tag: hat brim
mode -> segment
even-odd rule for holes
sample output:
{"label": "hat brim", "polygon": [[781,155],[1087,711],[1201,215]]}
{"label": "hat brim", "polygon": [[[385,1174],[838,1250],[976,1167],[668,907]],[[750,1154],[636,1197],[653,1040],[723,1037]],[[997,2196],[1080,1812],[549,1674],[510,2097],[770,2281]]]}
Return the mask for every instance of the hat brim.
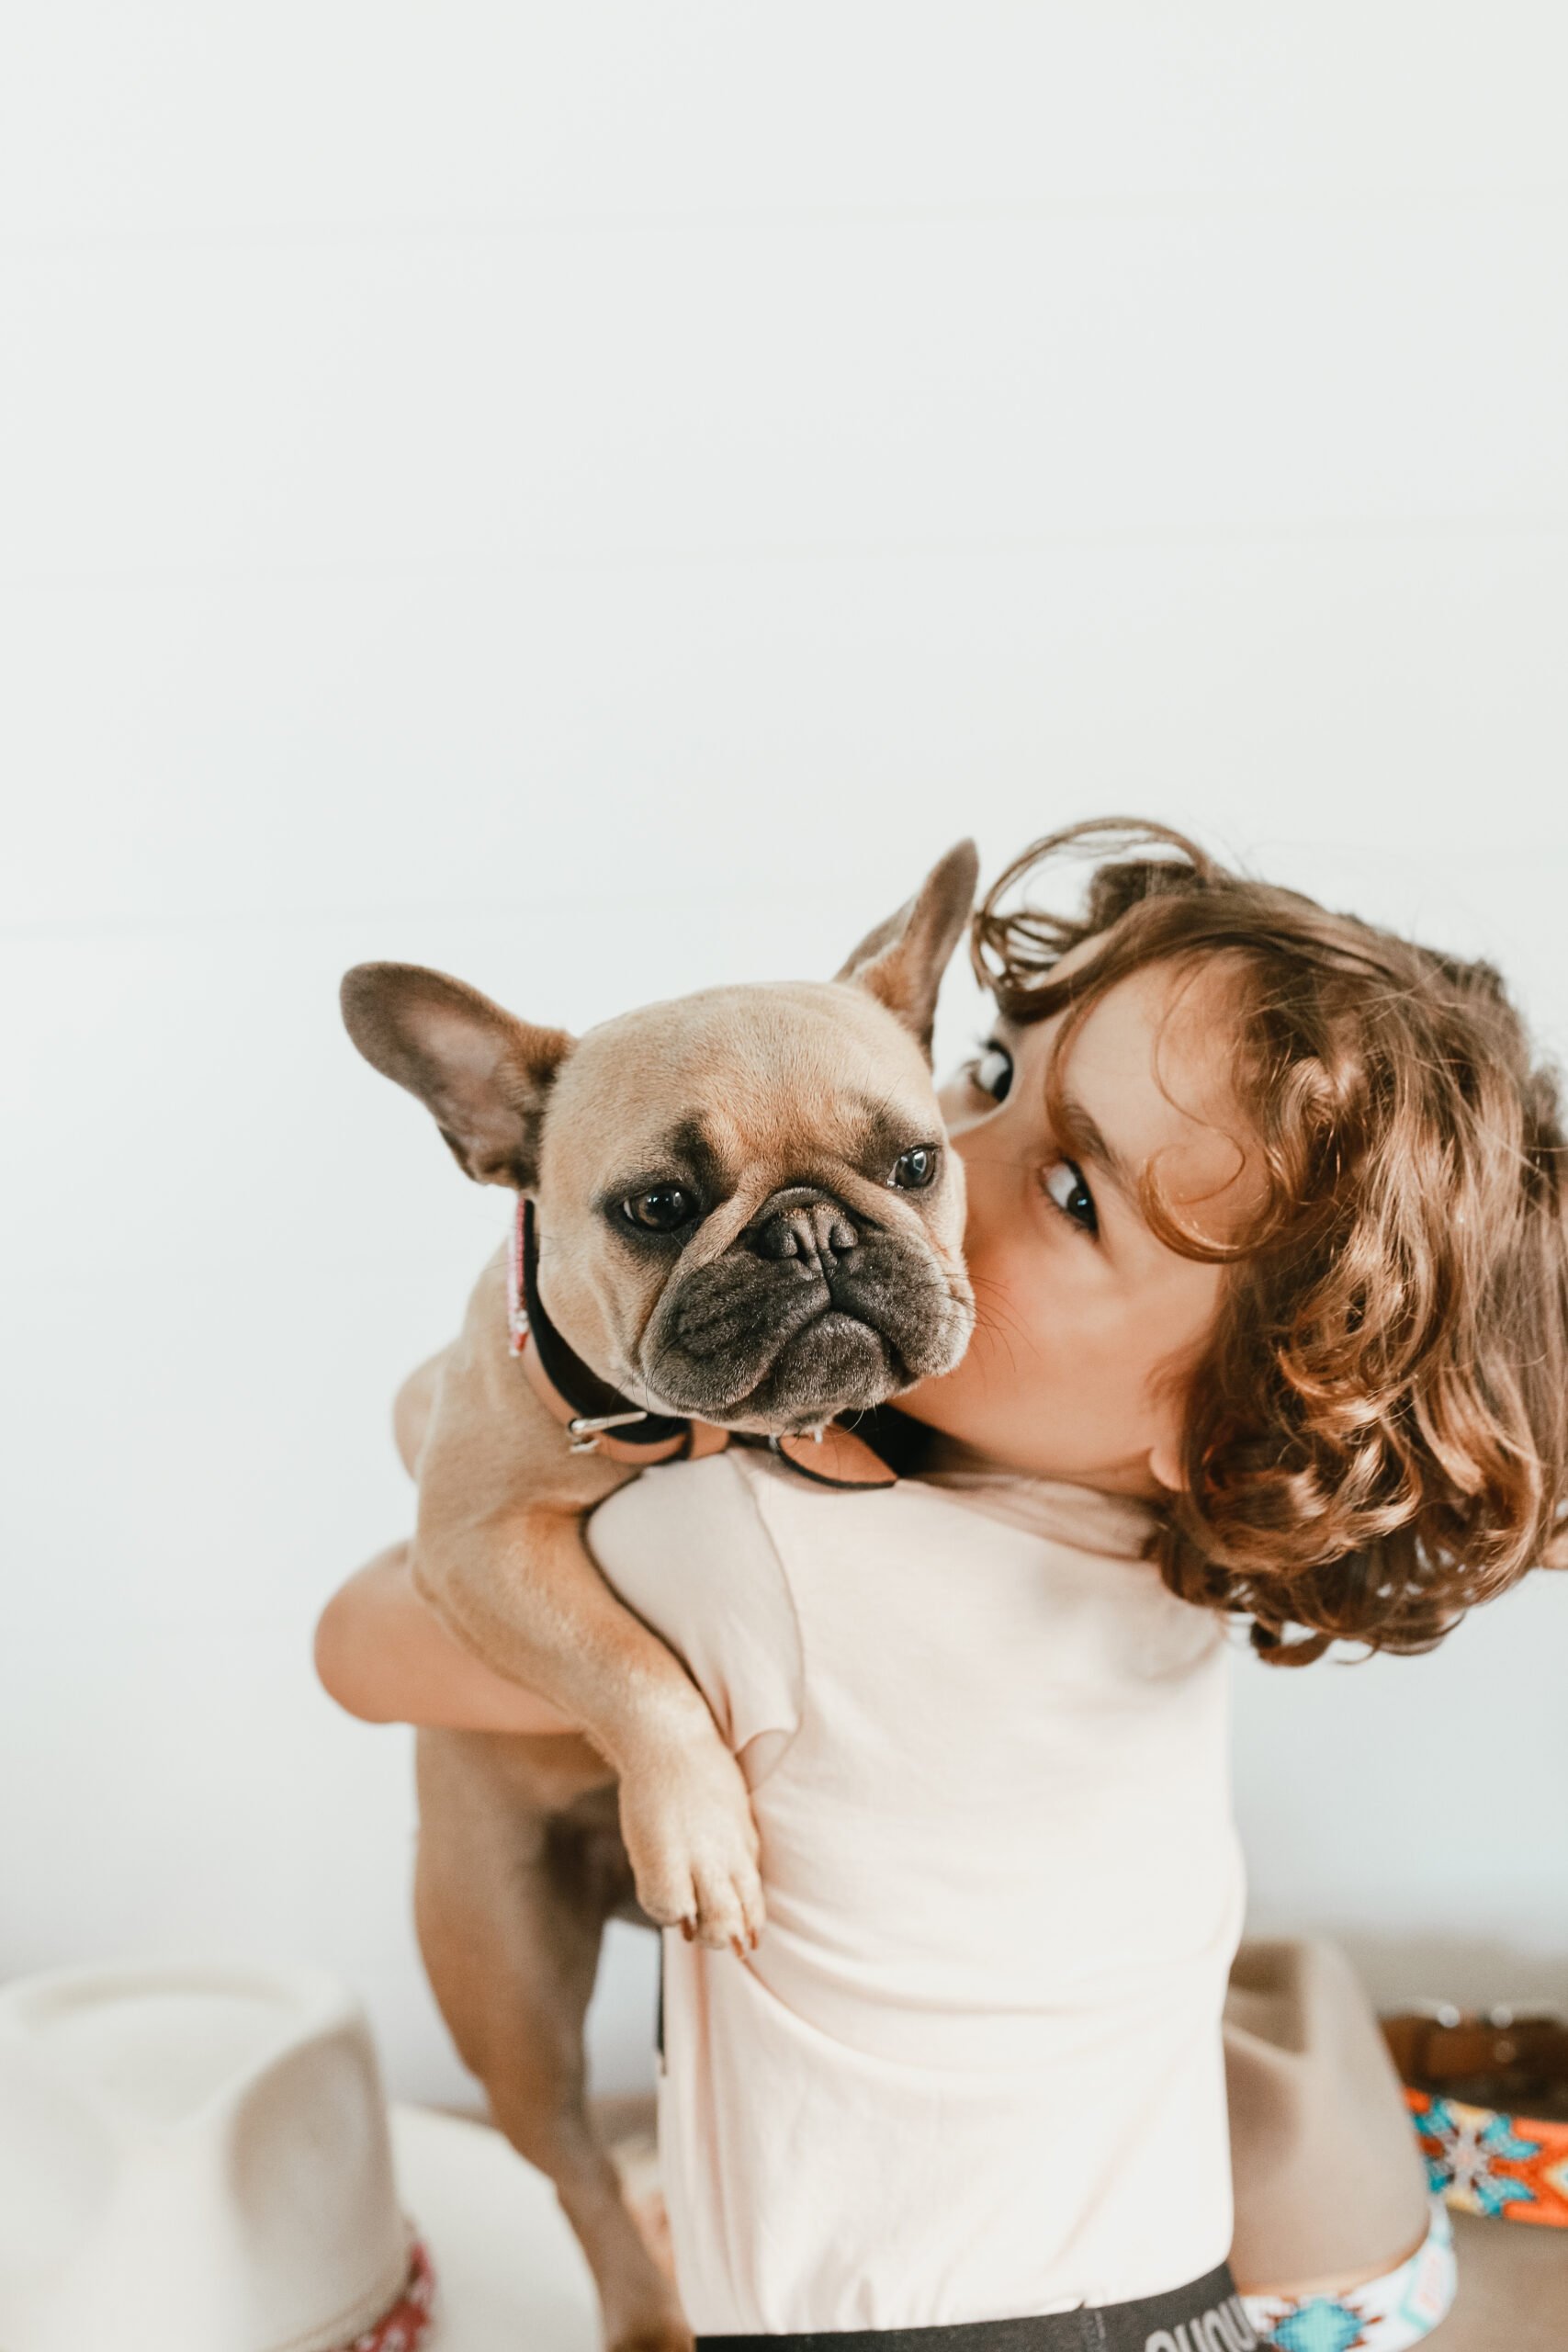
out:
{"label": "hat brim", "polygon": [[588,2267],[546,2177],[518,2156],[500,2132],[486,2125],[410,2107],[392,2107],[391,2133],[400,2198],[409,2219],[428,2248],[436,2282],[433,2319],[420,2352],[498,2352],[498,2347],[525,2344],[536,2352],[600,2352],[598,2301]]}
{"label": "hat brim", "polygon": [[[487,2125],[409,2107],[393,2107],[390,2128],[404,2208],[429,2247],[436,2278],[435,2315],[422,2352],[496,2352],[504,2344],[527,2344],[536,2352],[599,2352],[597,2297],[585,2262],[547,2178],[521,2159],[499,2132]],[[1562,2312],[1568,2299],[1568,2232],[1453,2214],[1459,2287],[1454,2309],[1432,2339],[1446,2352],[1562,2352]]]}
{"label": "hat brim", "polygon": [[1445,2352],[1563,2352],[1564,2312],[1568,2311],[1568,2230],[1512,2222],[1452,2211],[1457,2273],[1457,2293],[1451,2314],[1434,2334],[1434,2346]]}

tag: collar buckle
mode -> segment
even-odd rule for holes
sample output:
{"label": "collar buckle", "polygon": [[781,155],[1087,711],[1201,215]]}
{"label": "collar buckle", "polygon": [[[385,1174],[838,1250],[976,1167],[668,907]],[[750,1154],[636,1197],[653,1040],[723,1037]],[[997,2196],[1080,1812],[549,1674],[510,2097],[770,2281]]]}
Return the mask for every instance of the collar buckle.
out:
{"label": "collar buckle", "polygon": [[581,1453],[598,1452],[601,1433],[645,1422],[649,1417],[647,1409],[634,1409],[600,1417],[573,1416],[566,1425],[570,1442],[570,1452]]}

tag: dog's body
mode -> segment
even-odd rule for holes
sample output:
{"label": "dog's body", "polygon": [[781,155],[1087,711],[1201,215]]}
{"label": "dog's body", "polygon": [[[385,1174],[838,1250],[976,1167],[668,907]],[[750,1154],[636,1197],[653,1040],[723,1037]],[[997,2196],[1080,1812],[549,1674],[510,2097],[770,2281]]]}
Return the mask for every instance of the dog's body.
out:
{"label": "dog's body", "polygon": [[[424,1100],[467,1172],[524,1193],[538,1231],[536,1317],[615,1407],[760,1436],[815,1431],[957,1362],[973,1321],[962,1261],[962,1173],[943,1148],[928,1055],[937,986],[974,894],[975,854],[967,843],[939,865],[911,906],[871,935],[832,984],[723,989],[625,1016],[578,1041],[521,1023],[459,983],[408,967],[362,966],[344,981],[344,1019],[366,1057]],[[637,1470],[597,1412],[573,1445],[537,1364],[518,1363],[503,1254],[481,1274],[458,1340],[404,1385],[394,1416],[400,1453],[420,1485],[413,1579],[451,1628],[488,1663],[559,1706],[587,1735],[532,1739],[427,1730],[419,1740],[418,1926],[430,1980],[465,2061],[484,2084],[494,2117],[522,2153],[551,2175],[596,2276],[611,2345],[683,2343],[684,2321],[636,2232],[584,2110],[581,2032],[604,1921],[619,1909],[743,1950],[763,1924],[754,1830],[741,1775],[682,1665],[598,1577],[581,1537],[583,1517]]]}

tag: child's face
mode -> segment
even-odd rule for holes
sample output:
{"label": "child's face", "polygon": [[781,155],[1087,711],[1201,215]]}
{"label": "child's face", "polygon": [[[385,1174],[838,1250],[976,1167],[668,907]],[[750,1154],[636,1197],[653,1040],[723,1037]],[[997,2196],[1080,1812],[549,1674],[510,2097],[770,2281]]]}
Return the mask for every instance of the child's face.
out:
{"label": "child's face", "polygon": [[964,1161],[969,1204],[964,1250],[978,1306],[975,1338],[958,1367],[900,1398],[901,1408],[1010,1469],[1149,1497],[1178,1485],[1187,1378],[1215,1321],[1224,1269],[1178,1254],[1154,1235],[1137,1205],[1137,1178],[1153,1159],[1168,1209],[1202,1238],[1227,1242],[1260,1193],[1255,1153],[1227,1076],[1237,1021],[1235,989],[1222,966],[1153,967],[1121,980],[1093,1007],[1068,1049],[1066,1093],[1078,1105],[1077,1129],[1098,1140],[1068,1147],[1050,1132],[1044,1085],[1061,1016],[1022,1027],[999,1021],[989,1046],[942,1092],[953,1144]]}

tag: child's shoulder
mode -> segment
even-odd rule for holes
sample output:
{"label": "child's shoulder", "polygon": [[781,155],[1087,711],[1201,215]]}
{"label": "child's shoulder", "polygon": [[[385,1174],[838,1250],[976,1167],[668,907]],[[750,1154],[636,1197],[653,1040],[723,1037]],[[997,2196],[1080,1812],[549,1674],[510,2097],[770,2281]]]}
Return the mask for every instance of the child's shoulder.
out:
{"label": "child's shoulder", "polygon": [[798,1718],[801,1654],[797,1620],[779,1553],[760,1508],[755,1468],[739,1449],[706,1458],[650,1468],[616,1491],[592,1515],[587,1531],[590,1550],[607,1579],[627,1603],[681,1656],[737,1751],[762,1731],[793,1731]]}

